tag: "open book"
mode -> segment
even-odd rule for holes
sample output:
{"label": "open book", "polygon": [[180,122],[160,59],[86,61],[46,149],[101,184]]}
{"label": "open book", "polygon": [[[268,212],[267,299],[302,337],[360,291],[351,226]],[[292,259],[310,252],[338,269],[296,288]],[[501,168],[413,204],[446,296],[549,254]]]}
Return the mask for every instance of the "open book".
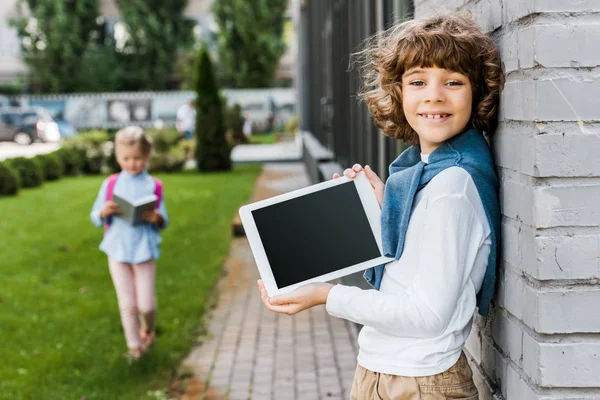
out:
{"label": "open book", "polygon": [[118,204],[121,213],[115,216],[121,218],[132,225],[137,225],[143,223],[142,214],[146,211],[151,211],[156,208],[157,196],[153,194],[140,198],[133,202],[131,202],[113,193],[113,201]]}

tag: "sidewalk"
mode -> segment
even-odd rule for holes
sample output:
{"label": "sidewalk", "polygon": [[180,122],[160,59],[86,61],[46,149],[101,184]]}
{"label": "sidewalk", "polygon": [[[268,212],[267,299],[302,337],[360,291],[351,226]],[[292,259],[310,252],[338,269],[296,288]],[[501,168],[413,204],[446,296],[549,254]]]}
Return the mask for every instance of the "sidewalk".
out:
{"label": "sidewalk", "polygon": [[[347,321],[329,316],[322,305],[290,317],[268,311],[261,303],[256,284],[259,277],[246,237],[233,238],[229,255],[224,266],[226,274],[218,284],[219,302],[211,314],[207,337],[201,345],[193,349],[182,365],[193,370],[193,376],[189,379],[184,400],[221,399],[284,400],[288,399],[307,400],[348,399],[356,365],[357,346],[355,325]],[[265,164],[254,193],[254,201],[303,187],[310,184],[302,163]]]}

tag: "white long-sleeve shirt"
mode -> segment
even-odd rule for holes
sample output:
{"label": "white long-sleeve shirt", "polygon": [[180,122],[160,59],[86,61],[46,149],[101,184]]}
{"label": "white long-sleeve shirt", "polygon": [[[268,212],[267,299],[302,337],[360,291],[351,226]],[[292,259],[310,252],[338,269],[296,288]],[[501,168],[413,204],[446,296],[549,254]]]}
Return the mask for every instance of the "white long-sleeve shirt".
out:
{"label": "white long-sleeve shirt", "polygon": [[332,288],[327,299],[326,308],[331,315],[347,319],[364,325],[358,337],[359,346],[358,363],[371,371],[404,376],[426,376],[444,372],[457,361],[470,331],[476,306],[476,294],[480,289],[486,269],[491,245],[490,229],[480,197],[471,176],[463,168],[451,167],[439,173],[415,198],[405,240],[404,251],[400,259],[386,264],[380,290],[363,290],[359,288],[337,285]]}

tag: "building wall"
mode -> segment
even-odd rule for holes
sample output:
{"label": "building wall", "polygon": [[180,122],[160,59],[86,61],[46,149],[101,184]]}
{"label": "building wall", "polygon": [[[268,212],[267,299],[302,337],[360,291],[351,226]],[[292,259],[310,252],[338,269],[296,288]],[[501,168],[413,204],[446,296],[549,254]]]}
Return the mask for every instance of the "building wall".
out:
{"label": "building wall", "polygon": [[600,0],[416,0],[415,18],[445,7],[470,10],[481,26],[494,37],[501,51],[507,74],[507,84],[502,96],[500,126],[492,142],[501,183],[501,199],[503,211],[503,245],[495,305],[489,320],[478,319],[467,346],[479,376],[492,385],[489,390],[481,379],[482,399],[499,398],[514,400],[547,399],[600,399],[600,194],[600,39]]}

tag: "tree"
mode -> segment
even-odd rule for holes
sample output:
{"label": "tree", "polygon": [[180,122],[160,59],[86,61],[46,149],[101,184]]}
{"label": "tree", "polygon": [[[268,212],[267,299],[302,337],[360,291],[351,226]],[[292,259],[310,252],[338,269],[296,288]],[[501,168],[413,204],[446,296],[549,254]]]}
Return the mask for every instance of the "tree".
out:
{"label": "tree", "polygon": [[230,87],[267,87],[271,85],[281,57],[285,51],[286,46],[282,37],[283,29],[284,15],[287,8],[288,0],[216,0],[213,4],[213,12],[219,26],[219,56],[223,82]]}
{"label": "tree", "polygon": [[124,81],[125,89],[138,90],[163,90],[168,88],[170,76],[175,66],[175,62],[178,51],[192,43],[192,33],[193,23],[185,19],[183,12],[189,0],[116,0],[127,32],[128,37],[123,48],[119,50],[129,73],[128,78]]}
{"label": "tree", "polygon": [[11,21],[16,28],[21,41],[23,59],[29,67],[32,81],[39,91],[44,93],[73,92],[81,89],[82,83],[82,65],[89,51],[97,47],[97,42],[102,34],[102,26],[98,24],[99,10],[99,0],[20,0],[17,4],[17,17]]}
{"label": "tree", "polygon": [[196,67],[197,72],[195,86],[197,95],[196,102],[196,128],[197,144],[196,153],[197,167],[201,171],[231,170],[231,164],[230,155],[231,149],[226,139],[226,128],[222,103],[211,59],[205,46],[202,46],[198,56]]}

